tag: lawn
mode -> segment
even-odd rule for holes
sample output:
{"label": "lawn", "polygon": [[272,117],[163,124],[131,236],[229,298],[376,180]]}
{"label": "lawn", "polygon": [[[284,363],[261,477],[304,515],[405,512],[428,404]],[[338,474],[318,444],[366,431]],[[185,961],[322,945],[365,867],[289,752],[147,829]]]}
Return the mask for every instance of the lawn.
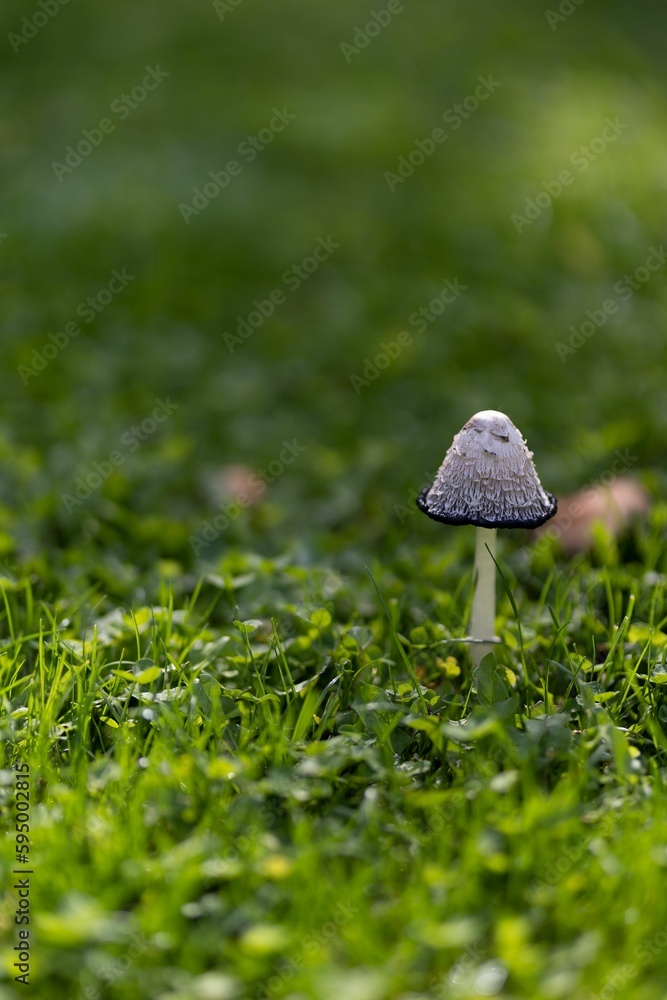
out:
{"label": "lawn", "polygon": [[[202,4],[7,2],[2,10],[1,287],[0,678],[3,761],[0,773],[0,1000],[26,996],[47,1000],[471,1000],[479,995],[531,1000],[665,1000],[667,976],[667,424],[664,331],[667,299],[664,11],[659,5],[473,3],[228,0]],[[618,535],[597,525],[589,547],[568,556],[559,538],[536,543],[531,531],[500,531],[496,652],[474,669],[466,639],[472,594],[474,529],[430,522],[414,504],[458,430],[476,410],[506,410],[526,437],[545,488],[559,497],[629,476],[646,489],[651,508]]]}

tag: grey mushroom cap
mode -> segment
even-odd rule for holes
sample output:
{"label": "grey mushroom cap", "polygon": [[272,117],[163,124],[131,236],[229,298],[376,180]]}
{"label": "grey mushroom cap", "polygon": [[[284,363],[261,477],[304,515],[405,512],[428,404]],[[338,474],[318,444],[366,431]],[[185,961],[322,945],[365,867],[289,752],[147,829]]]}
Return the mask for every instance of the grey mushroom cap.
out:
{"label": "grey mushroom cap", "polygon": [[554,515],[557,509],[557,499],[543,489],[533,463],[533,456],[520,432],[506,415],[498,411],[486,410],[475,414],[454,438],[432,485],[423,490],[417,500],[418,507],[432,519],[451,525],[470,525],[489,528],[539,527]]}

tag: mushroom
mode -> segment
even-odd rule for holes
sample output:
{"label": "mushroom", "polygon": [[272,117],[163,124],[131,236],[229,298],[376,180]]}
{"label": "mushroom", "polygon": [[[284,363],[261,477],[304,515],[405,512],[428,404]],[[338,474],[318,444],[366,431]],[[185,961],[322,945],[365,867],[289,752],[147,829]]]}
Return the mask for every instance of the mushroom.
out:
{"label": "mushroom", "polygon": [[543,489],[525,441],[508,416],[496,410],[484,410],[475,414],[455,436],[432,485],[423,489],[417,500],[418,507],[431,518],[446,524],[476,526],[475,571],[476,584],[473,598],[470,629],[473,663],[478,664],[494,643],[495,613],[495,572],[496,528],[539,527],[557,512],[557,499]]}

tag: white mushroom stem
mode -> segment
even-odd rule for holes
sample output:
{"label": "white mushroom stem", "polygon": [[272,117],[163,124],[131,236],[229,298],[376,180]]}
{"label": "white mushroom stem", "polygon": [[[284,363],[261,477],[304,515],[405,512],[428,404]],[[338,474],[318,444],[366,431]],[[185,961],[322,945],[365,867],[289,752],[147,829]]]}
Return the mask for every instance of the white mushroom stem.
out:
{"label": "white mushroom stem", "polygon": [[[473,640],[493,640],[495,633],[495,602],[496,568],[494,560],[496,552],[496,529],[476,527],[475,567],[475,583],[470,626],[470,635]],[[493,649],[493,641],[477,641],[471,644],[471,655],[475,665],[479,664],[482,658]]]}

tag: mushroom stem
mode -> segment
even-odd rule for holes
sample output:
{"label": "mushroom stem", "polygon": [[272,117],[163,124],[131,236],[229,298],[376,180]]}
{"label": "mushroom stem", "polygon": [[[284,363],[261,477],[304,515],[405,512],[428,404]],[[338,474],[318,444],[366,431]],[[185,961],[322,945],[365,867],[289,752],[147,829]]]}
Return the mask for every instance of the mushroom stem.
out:
{"label": "mushroom stem", "polygon": [[[476,527],[475,576],[476,580],[471,612],[470,633],[473,640],[493,640],[495,632],[495,594],[496,568],[494,559],[496,552],[496,529]],[[483,657],[493,649],[492,641],[478,641],[471,644],[471,654],[474,664],[478,665]]]}

